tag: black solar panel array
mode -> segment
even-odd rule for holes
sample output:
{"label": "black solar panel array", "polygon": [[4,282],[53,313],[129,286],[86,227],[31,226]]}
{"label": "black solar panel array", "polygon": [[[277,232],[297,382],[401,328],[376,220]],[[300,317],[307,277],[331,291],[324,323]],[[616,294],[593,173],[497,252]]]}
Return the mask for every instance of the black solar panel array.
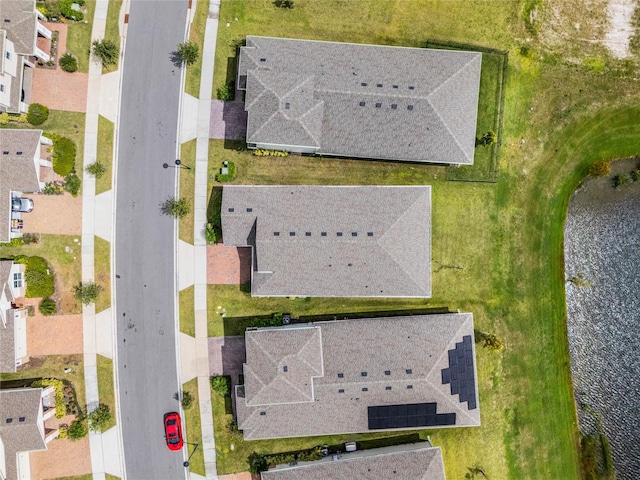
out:
{"label": "black solar panel array", "polygon": [[431,426],[436,426],[455,425],[456,417],[455,413],[437,414],[437,403],[429,403],[403,404],[398,405],[368,406],[368,426],[369,430],[387,429],[396,428],[407,428]]}
{"label": "black solar panel array", "polygon": [[472,338],[470,335],[465,335],[462,342],[456,342],[456,348],[448,351],[449,363],[449,368],[441,370],[442,380],[442,384],[450,384],[451,395],[459,395],[459,399],[460,403],[467,402],[469,411],[477,408],[477,404],[475,384],[474,364]]}

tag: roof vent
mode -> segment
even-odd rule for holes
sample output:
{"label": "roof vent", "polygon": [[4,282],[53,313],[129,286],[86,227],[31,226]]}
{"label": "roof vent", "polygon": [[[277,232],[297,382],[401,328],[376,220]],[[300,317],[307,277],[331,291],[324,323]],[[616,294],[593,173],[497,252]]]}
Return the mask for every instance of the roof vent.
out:
{"label": "roof vent", "polygon": [[387,386],[386,385],[385,390],[389,391],[393,388],[391,386]]}
{"label": "roof vent", "polygon": [[261,411],[260,414],[262,416],[266,416],[266,411]]}
{"label": "roof vent", "polygon": [[377,85],[378,88],[382,88],[383,86],[383,84],[379,83]]}
{"label": "roof vent", "polygon": [[19,417],[19,422],[25,422],[26,418],[27,417]]}
{"label": "roof vent", "polygon": [[285,104],[285,109],[290,109],[290,103],[288,102],[286,103]]}
{"label": "roof vent", "polygon": [[408,105],[407,108],[407,110],[412,111],[413,109],[413,105]]}
{"label": "roof vent", "polygon": [[393,110],[397,109],[397,104],[391,104],[391,109],[395,109]]}
{"label": "roof vent", "polygon": [[252,208],[251,207],[247,207],[249,208],[246,208],[246,212],[250,212],[248,213],[252,212]]}
{"label": "roof vent", "polygon": [[280,234],[280,232],[276,231],[274,231],[273,235],[275,236],[279,236]]}
{"label": "roof vent", "polygon": [[337,236],[341,237],[343,235],[342,232],[337,232]]}
{"label": "roof vent", "polygon": [[408,374],[412,374],[412,369],[406,369],[406,373]]}
{"label": "roof vent", "polygon": [[326,237],[327,236],[327,232],[321,232],[321,236]]}
{"label": "roof vent", "polygon": [[288,366],[284,365],[286,366],[283,366],[283,372],[288,372]]}
{"label": "roof vent", "polygon": [[383,373],[385,373],[385,375],[389,376],[391,373],[389,370],[387,370]]}
{"label": "roof vent", "polygon": [[5,23],[9,23],[12,21],[10,19],[6,19],[5,17],[4,21]]}
{"label": "roof vent", "polygon": [[407,385],[407,389],[413,389],[413,385]]}
{"label": "roof vent", "polygon": [[260,58],[260,62],[266,62],[266,58]]}
{"label": "roof vent", "polygon": [[363,387],[362,390],[363,392],[367,392],[368,390],[368,388],[367,387]]}
{"label": "roof vent", "polygon": [[289,235],[291,236],[295,236],[295,232],[290,232]]}
{"label": "roof vent", "polygon": [[413,90],[416,88],[413,86],[409,86],[408,88],[409,90]]}
{"label": "roof vent", "polygon": [[363,107],[367,104],[363,101],[361,101],[360,103],[359,101],[359,106]]}
{"label": "roof vent", "polygon": [[365,82],[361,82],[361,86],[366,87],[368,84]]}
{"label": "roof vent", "polygon": [[344,389],[340,389],[339,388],[338,393],[344,393]]}
{"label": "roof vent", "polygon": [[397,85],[393,85],[394,90],[395,89],[398,89],[400,87]]}
{"label": "roof vent", "polygon": [[12,423],[13,419],[11,418],[7,418],[6,421],[7,425],[8,424]]}
{"label": "roof vent", "polygon": [[363,377],[367,377],[367,373],[368,372],[364,371],[362,373],[361,371],[361,376]]}
{"label": "roof vent", "polygon": [[18,151],[17,150],[16,155],[21,155],[24,153],[22,151]]}
{"label": "roof vent", "polygon": [[338,374],[338,378],[344,378],[344,374],[342,373],[338,373],[337,376]]}
{"label": "roof vent", "polygon": [[357,232],[353,232],[350,234],[354,237],[356,237],[357,236]]}
{"label": "roof vent", "polygon": [[376,108],[381,108],[382,104],[383,103],[376,103]]}
{"label": "roof vent", "polygon": [[311,232],[305,232],[305,236],[311,236]]}
{"label": "roof vent", "polygon": [[9,151],[3,151],[3,155],[9,155]]}
{"label": "roof vent", "polygon": [[367,232],[367,234],[370,238],[371,237],[373,236],[373,232]]}
{"label": "roof vent", "polygon": [[234,212],[234,208],[233,207],[229,207],[231,208],[228,208],[228,212],[232,213]]}

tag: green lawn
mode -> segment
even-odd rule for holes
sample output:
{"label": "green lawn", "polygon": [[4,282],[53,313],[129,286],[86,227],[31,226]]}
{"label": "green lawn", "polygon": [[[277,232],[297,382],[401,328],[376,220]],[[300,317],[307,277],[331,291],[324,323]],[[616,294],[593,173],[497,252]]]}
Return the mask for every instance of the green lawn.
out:
{"label": "green lawn", "polygon": [[95,302],[95,308],[96,314],[111,307],[111,277],[110,270],[111,266],[110,257],[110,250],[111,246],[109,242],[97,236],[94,236],[94,260],[95,282],[103,288]]}
{"label": "green lawn", "polygon": [[[120,11],[122,6],[123,0],[109,0],[104,39],[112,41],[120,48],[120,38],[119,23],[118,25]],[[102,68],[102,73],[108,73],[118,69],[118,60],[116,63]]]}
{"label": "green lawn", "polygon": [[59,477],[51,480],[92,480],[94,475],[90,474],[86,474],[84,475],[75,476]]}
{"label": "green lawn", "polygon": [[194,300],[194,286],[191,286],[184,289],[179,292],[179,304],[180,326],[180,331],[195,338],[195,323]]}
{"label": "green lawn", "polygon": [[[54,235],[41,235],[39,243],[15,247],[0,247],[0,258],[17,255],[40,256],[46,259],[54,273],[56,290],[54,295],[58,308],[58,314],[66,314],[81,313],[81,304],[74,298],[73,287],[81,281],[81,255],[80,236]],[[79,242],[74,242],[75,238]]]}
{"label": "green lawn", "polygon": [[[499,128],[498,117],[489,113],[499,108],[504,93],[504,113],[495,183],[453,182],[448,179],[486,179],[490,149],[476,149],[477,165],[454,170],[431,166],[299,157],[255,157],[242,150],[243,142],[210,141],[210,176],[224,159],[235,161],[238,173],[235,184],[429,184],[433,186],[432,297],[425,305],[473,312],[477,330],[496,333],[507,345],[500,354],[478,349],[477,359],[482,427],[427,431],[435,445],[442,445],[447,478],[464,478],[471,467],[482,467],[488,478],[533,479],[579,479],[579,435],[569,367],[564,286],[563,227],[569,197],[594,161],[640,155],[640,92],[633,72],[637,60],[616,61],[601,52],[603,47],[558,36],[548,20],[556,12],[545,2],[378,0],[297,2],[294,10],[276,9],[270,0],[223,1],[220,16],[221,28],[218,33],[214,87],[222,86],[235,76],[235,50],[246,34],[421,47],[430,39],[466,43],[509,51],[505,91],[499,90],[499,58],[484,56],[478,132]],[[380,300],[365,303],[354,299],[252,299],[236,286],[209,286],[209,333],[241,333],[243,321],[223,320],[215,307],[224,306],[228,317],[266,315],[278,310],[301,314],[415,308],[414,301]],[[286,451],[320,443],[320,439],[285,440],[244,443],[225,426],[224,401],[214,401],[219,472],[247,470],[246,455],[252,450]],[[594,26],[594,12],[580,4],[571,4],[570,24],[581,23],[581,34]],[[550,35],[557,40],[549,46]]]}
{"label": "green lawn", "polygon": [[196,9],[194,18],[190,28],[190,32],[189,41],[198,45],[200,54],[197,61],[193,64],[187,67],[185,83],[185,92],[199,99],[200,80],[202,67],[202,57],[204,37],[206,24],[209,8],[209,0],[197,0],[193,2]]}
{"label": "green lawn", "polygon": [[114,123],[99,114],[98,123],[98,135],[97,156],[96,161],[102,164],[106,169],[104,174],[96,180],[95,194],[97,195],[111,189],[112,187],[113,165],[114,131]]}
{"label": "green lawn", "polygon": [[79,22],[68,22],[67,35],[67,51],[75,55],[78,60],[78,71],[87,73],[89,68],[89,53],[92,41],[91,34],[96,4],[96,0],[87,0],[82,10],[87,10],[83,18],[89,23]]}
{"label": "green lawn", "polygon": [[116,425],[116,406],[114,388],[113,363],[112,360],[101,355],[97,355],[97,368],[98,384],[99,400],[101,404],[105,404],[109,406],[112,416],[111,420],[108,425],[104,428],[103,432]]}
{"label": "green lawn", "polygon": [[179,219],[178,231],[179,229],[179,239],[184,241],[190,244],[194,244],[194,205],[195,183],[195,167],[196,145],[196,138],[181,145],[180,156],[183,165],[191,167],[190,169],[181,168],[179,171],[180,186],[179,187],[179,197],[187,199],[190,205],[190,213]]}
{"label": "green lawn", "polygon": [[[11,373],[0,373],[0,389],[6,387],[5,382],[21,379],[27,379],[34,380],[44,378],[49,378],[66,379],[72,383],[76,393],[78,403],[84,411],[86,403],[83,356],[79,354],[77,355],[69,355],[51,356],[32,358],[31,361],[17,372]],[[68,368],[72,369],[68,374],[64,371]]]}
{"label": "green lawn", "polygon": [[[195,378],[183,385],[183,391],[187,391],[193,396],[194,400],[192,406],[184,411],[185,418],[186,432],[185,444],[189,452],[189,456],[193,452],[190,461],[190,471],[203,476],[205,475],[204,457],[203,453],[202,434],[200,412],[198,397],[197,378]],[[199,445],[198,446],[194,453],[195,445]]]}

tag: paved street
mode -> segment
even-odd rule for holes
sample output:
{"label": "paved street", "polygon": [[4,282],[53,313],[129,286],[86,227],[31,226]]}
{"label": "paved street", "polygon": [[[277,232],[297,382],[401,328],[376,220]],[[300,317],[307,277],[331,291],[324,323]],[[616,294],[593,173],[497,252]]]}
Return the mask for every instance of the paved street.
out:
{"label": "paved street", "polygon": [[116,216],[116,287],[117,347],[120,402],[126,475],[129,480],[184,478],[183,453],[169,451],[164,442],[163,413],[179,410],[175,332],[175,242],[174,219],[160,214],[160,203],[174,195],[176,172],[173,168],[163,169],[162,163],[175,161],[177,124],[179,116],[180,70],[171,63],[170,54],[184,38],[187,1],[131,1],[123,79],[119,133]]}

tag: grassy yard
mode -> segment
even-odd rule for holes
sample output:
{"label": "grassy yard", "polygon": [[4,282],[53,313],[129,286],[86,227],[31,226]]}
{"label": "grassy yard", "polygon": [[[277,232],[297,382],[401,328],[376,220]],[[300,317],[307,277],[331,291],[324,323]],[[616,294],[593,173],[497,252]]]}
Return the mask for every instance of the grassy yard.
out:
{"label": "grassy yard", "polygon": [[[6,388],[6,382],[17,380],[26,379],[35,380],[43,378],[50,378],[65,379],[72,383],[76,393],[78,404],[84,409],[86,402],[84,379],[84,374],[83,355],[72,355],[50,356],[32,358],[30,362],[24,366],[20,368],[18,372],[10,373],[0,373],[0,388]],[[64,373],[67,368],[72,370],[68,373]]]}
{"label": "grassy yard", "polygon": [[190,28],[190,32],[189,41],[198,45],[200,54],[197,61],[193,64],[187,67],[185,83],[185,92],[199,99],[200,80],[202,65],[202,57],[204,37],[206,24],[209,8],[209,0],[196,0],[194,3],[196,9],[194,18]]}
{"label": "grassy yard", "polygon": [[191,167],[190,169],[181,168],[179,171],[179,197],[187,199],[190,205],[190,213],[179,219],[179,239],[184,241],[190,244],[194,244],[194,203],[195,181],[195,167],[196,145],[196,140],[194,139],[181,145],[180,156],[183,165]]}
{"label": "grassy yard", "polygon": [[[203,476],[205,475],[204,457],[203,452],[201,423],[200,412],[198,397],[197,378],[183,384],[183,392],[189,392],[194,398],[192,406],[184,411],[185,419],[184,418],[186,433],[185,444],[188,443],[187,447],[190,455],[193,451],[190,461],[190,471]],[[199,445],[194,453],[195,445]]]}
{"label": "grassy yard", "polygon": [[80,236],[54,235],[41,235],[39,243],[15,247],[0,247],[0,258],[17,255],[40,256],[46,259],[54,274],[56,291],[53,297],[57,300],[58,314],[68,314],[81,313],[81,304],[74,298],[73,287],[81,281],[81,253]]}
{"label": "grassy yard", "polygon": [[90,480],[94,479],[92,474],[84,474],[86,475],[71,476],[63,477],[59,477],[55,479],[51,479],[54,480]]}
{"label": "grassy yard", "polygon": [[105,427],[104,431],[116,425],[116,413],[115,408],[116,406],[114,388],[113,363],[112,360],[101,355],[97,355],[97,369],[98,383],[99,399],[100,403],[108,405],[112,415],[110,423]]}
{"label": "grassy yard", "polygon": [[179,292],[179,304],[180,326],[180,331],[195,338],[195,323],[194,300],[194,286],[190,286]]}
{"label": "grassy yard", "polygon": [[96,4],[96,0],[87,0],[82,10],[87,10],[84,14],[84,19],[89,23],[79,22],[69,22],[67,32],[67,50],[75,55],[78,59],[78,71],[87,73],[89,69],[89,53],[92,41],[91,34]]}
{"label": "grassy yard", "polygon": [[111,266],[110,257],[110,250],[111,246],[109,242],[97,236],[94,236],[94,260],[95,282],[103,288],[95,304],[95,308],[96,314],[111,307],[111,277],[110,270]]}
{"label": "grassy yard", "polygon": [[112,187],[113,165],[114,131],[114,123],[99,114],[98,123],[98,135],[97,156],[96,160],[104,166],[106,170],[104,174],[96,180],[95,194],[97,195],[111,189]]}
{"label": "grassy yard", "polygon": [[[120,12],[122,6],[123,0],[109,0],[104,39],[112,41],[120,48],[120,37],[119,24],[118,24]],[[118,60],[116,63],[102,68],[102,74],[112,72],[118,69]]]}
{"label": "grassy yard", "polygon": [[[453,182],[448,179],[483,177],[488,151],[476,149],[477,166],[450,171],[444,167],[298,157],[254,157],[242,150],[242,143],[210,141],[210,168],[215,170],[224,159],[237,163],[237,184],[426,184],[433,185],[432,298],[424,305],[473,312],[477,330],[495,333],[507,346],[501,354],[479,349],[477,357],[482,427],[421,432],[443,448],[447,478],[464,478],[471,467],[482,467],[488,478],[535,479],[579,479],[579,434],[569,368],[564,290],[563,227],[569,197],[594,162],[640,154],[640,112],[636,60],[613,61],[596,42],[577,41],[573,33],[559,38],[551,20],[560,8],[572,25],[579,22],[581,39],[598,30],[602,16],[579,4],[566,4],[557,0],[522,2],[383,0],[296,2],[295,10],[276,9],[270,0],[223,1],[219,21],[231,27],[219,29],[215,68],[214,87],[222,86],[235,76],[235,50],[247,34],[421,47],[430,39],[480,45],[509,52],[496,183]],[[241,333],[243,323],[223,322],[215,307],[224,306],[228,317],[264,315],[277,311],[304,314],[415,308],[414,301],[317,299],[252,299],[237,286],[209,286],[209,333]],[[322,443],[318,438],[243,443],[239,434],[230,432],[223,399],[214,399],[219,472],[247,470],[246,455],[252,451],[286,451]],[[498,70],[497,59],[484,57],[480,109],[488,112],[499,107]],[[479,115],[478,131],[496,129],[498,124],[483,123],[492,115]]]}

